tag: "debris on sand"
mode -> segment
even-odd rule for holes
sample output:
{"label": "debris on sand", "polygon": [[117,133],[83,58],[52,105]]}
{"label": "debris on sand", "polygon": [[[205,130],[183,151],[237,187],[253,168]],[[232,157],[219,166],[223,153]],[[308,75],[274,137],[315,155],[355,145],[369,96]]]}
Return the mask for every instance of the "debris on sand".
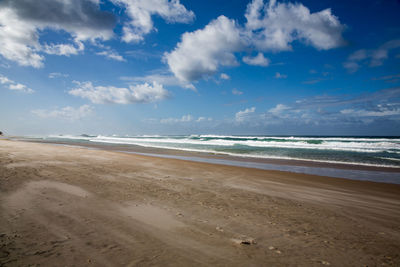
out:
{"label": "debris on sand", "polygon": [[255,245],[257,243],[255,239],[253,238],[245,238],[241,239],[232,239],[233,242],[238,245]]}

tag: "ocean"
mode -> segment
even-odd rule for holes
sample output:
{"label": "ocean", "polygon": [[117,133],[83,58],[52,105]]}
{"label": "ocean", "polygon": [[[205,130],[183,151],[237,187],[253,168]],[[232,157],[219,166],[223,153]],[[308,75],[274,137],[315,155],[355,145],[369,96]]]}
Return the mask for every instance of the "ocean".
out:
{"label": "ocean", "polygon": [[238,136],[204,135],[168,136],[154,135],[128,136],[109,136],[97,135],[95,136],[83,134],[84,135],[52,135],[39,138],[51,142],[92,143],[132,145],[155,148],[172,149],[177,150],[209,153],[242,157],[268,159],[298,160],[314,162],[348,164],[381,167],[400,167],[400,137],[374,137],[318,136]]}

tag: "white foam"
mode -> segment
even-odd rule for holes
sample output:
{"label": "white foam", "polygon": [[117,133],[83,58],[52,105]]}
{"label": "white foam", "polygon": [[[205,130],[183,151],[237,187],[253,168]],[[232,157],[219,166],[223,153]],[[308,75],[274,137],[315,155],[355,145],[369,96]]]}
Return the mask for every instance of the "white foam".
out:
{"label": "white foam", "polygon": [[[185,136],[170,136],[146,135],[126,137],[110,136],[101,136],[93,137],[66,135],[49,136],[49,137],[56,138],[115,144],[138,145],[138,146],[187,151],[221,154],[244,157],[274,159],[299,160],[331,163],[352,164],[381,167],[399,167],[390,164],[386,165],[370,163],[350,162],[346,162],[334,160],[321,160],[300,158],[288,157],[284,157],[276,155],[272,155],[273,151],[264,150],[261,148],[278,150],[281,149],[294,149],[336,151],[366,153],[379,153],[383,152],[395,154],[400,154],[400,139],[380,138],[349,138],[345,137],[341,138],[331,137],[282,137],[238,136],[197,135]],[[221,149],[226,150],[229,148],[241,150],[245,153],[236,153],[228,151],[217,151]],[[383,160],[397,161],[396,157],[387,158],[381,157]],[[318,141],[321,143],[309,143],[306,141]],[[261,154],[255,154],[257,147]],[[228,138],[235,138],[235,140],[225,140]],[[303,151],[306,155],[309,152]]]}
{"label": "white foam", "polygon": [[201,138],[224,138],[247,139],[256,139],[261,140],[266,139],[270,139],[293,140],[307,140],[330,141],[353,141],[374,142],[388,141],[391,142],[400,142],[400,139],[396,138],[389,138],[367,137],[361,138],[347,137],[309,137],[287,136],[242,136],[222,135],[191,135],[193,136]]}
{"label": "white foam", "polygon": [[[192,152],[208,153],[212,154],[221,155],[227,155],[236,157],[247,158],[271,159],[289,160],[300,161],[312,162],[325,163],[335,164],[354,165],[377,167],[400,168],[396,165],[367,163],[357,162],[344,161],[326,160],[322,160],[302,158],[288,157],[269,155],[262,155],[231,153],[227,152],[223,152],[212,150],[203,149],[181,148],[171,147],[159,145],[153,145],[155,144],[149,145],[143,144],[137,143],[139,144],[134,144],[139,146],[156,148],[172,150],[176,150]],[[119,142],[114,144],[120,144]],[[102,141],[97,141],[100,142]],[[109,142],[104,142],[107,143]]]}
{"label": "white foam", "polygon": [[349,142],[327,141],[323,141],[319,144],[311,144],[305,141],[298,141],[292,142],[288,141],[284,142],[272,141],[237,140],[228,140],[218,139],[204,140],[183,138],[177,139],[169,137],[159,138],[137,138],[133,137],[127,138],[116,137],[98,136],[99,137],[88,139],[93,142],[107,142],[117,144],[126,144],[152,146],[161,144],[166,145],[170,145],[176,148],[180,148],[184,145],[211,146],[217,146],[227,147],[241,145],[252,147],[269,148],[305,149],[331,150],[338,151],[373,153],[383,152],[396,150],[400,151],[400,144],[395,142]]}

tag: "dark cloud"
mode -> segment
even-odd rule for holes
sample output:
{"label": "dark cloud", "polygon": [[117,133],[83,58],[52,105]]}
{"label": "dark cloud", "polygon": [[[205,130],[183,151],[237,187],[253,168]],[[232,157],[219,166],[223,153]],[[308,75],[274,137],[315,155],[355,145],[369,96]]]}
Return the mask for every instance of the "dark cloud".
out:
{"label": "dark cloud", "polygon": [[93,31],[97,30],[110,31],[114,28],[116,21],[115,16],[111,13],[100,10],[98,5],[95,1],[87,0],[42,0],[38,1],[32,0],[6,0],[1,2],[0,7],[7,7],[13,9],[20,19],[31,21],[35,24],[39,23],[46,27],[52,26],[75,31],[81,31],[85,29]]}

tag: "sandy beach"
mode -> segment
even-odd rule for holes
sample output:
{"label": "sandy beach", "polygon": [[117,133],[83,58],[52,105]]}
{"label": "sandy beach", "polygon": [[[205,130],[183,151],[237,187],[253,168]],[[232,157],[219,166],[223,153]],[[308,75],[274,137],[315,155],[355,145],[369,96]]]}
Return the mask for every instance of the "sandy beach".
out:
{"label": "sandy beach", "polygon": [[1,139],[0,147],[0,266],[214,266],[400,266],[400,185],[350,180],[276,171],[271,171],[135,155],[112,151],[13,141]]}

